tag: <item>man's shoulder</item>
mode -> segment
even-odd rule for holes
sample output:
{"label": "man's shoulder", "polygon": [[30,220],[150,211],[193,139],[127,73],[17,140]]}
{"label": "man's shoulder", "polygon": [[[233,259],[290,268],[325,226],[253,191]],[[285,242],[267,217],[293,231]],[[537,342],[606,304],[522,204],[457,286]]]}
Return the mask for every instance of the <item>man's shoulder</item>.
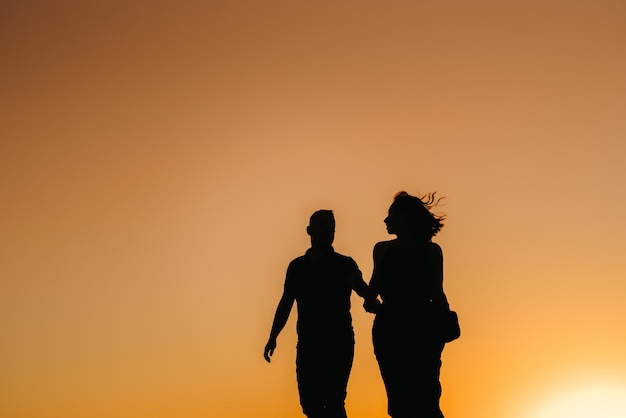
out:
{"label": "man's shoulder", "polygon": [[340,253],[334,252],[333,255],[334,257],[336,262],[343,265],[353,266],[357,266],[357,264],[353,258],[349,256]]}
{"label": "man's shoulder", "polygon": [[349,260],[353,259],[351,257],[337,252],[333,252],[334,257],[338,258],[339,259],[345,260]]}
{"label": "man's shoulder", "polygon": [[301,265],[306,262],[306,254],[297,257],[292,260],[291,261],[289,264],[289,268],[292,268],[297,267]]}

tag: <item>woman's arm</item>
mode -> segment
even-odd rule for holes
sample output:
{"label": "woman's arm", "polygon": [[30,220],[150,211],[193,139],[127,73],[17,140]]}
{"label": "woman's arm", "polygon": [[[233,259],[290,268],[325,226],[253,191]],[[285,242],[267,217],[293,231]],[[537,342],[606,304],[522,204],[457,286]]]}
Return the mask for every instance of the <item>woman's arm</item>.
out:
{"label": "woman's arm", "polygon": [[449,305],[443,289],[443,254],[440,246],[435,243],[429,243],[427,248],[429,253],[429,257],[431,262],[433,285],[431,291],[431,301],[436,305],[449,310]]}

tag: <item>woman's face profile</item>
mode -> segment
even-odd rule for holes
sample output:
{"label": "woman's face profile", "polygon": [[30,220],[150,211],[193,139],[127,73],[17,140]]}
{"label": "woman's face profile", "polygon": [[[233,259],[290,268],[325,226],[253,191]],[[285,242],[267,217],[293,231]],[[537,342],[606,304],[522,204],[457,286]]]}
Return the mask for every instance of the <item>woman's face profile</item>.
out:
{"label": "woman's face profile", "polygon": [[388,233],[396,235],[407,229],[408,225],[404,217],[393,205],[389,208],[387,217],[384,220]]}

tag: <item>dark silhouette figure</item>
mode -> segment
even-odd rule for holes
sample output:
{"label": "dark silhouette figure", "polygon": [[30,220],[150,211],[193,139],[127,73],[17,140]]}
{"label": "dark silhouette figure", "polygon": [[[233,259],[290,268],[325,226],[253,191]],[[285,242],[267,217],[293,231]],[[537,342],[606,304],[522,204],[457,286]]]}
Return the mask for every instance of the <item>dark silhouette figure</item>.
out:
{"label": "dark silhouette figure", "polygon": [[346,418],[345,403],[347,384],[352,365],[354,352],[354,335],[350,310],[350,297],[353,289],[364,298],[367,292],[367,286],[357,265],[352,258],[336,253],[332,246],[335,230],[335,220],[331,210],[319,210],[311,216],[307,232],[311,240],[311,248],[303,255],[293,260],[288,266],[283,293],[277,308],[269,338],[264,350],[264,357],[269,363],[276,346],[276,339],[287,322],[293,303],[297,301],[297,332],[298,336],[296,366],[297,379],[301,406],[305,415],[310,418]]}
{"label": "dark silhouette figure", "polygon": [[[439,309],[448,309],[448,303],[443,290],[443,260],[441,248],[430,240],[442,227],[443,217],[434,216],[429,210],[438,202],[433,193],[420,198],[401,192],[396,195],[385,220],[388,233],[396,235],[396,239],[377,243],[374,248],[374,270],[369,286],[369,294],[365,303],[366,310],[376,313],[373,328],[373,339],[374,349],[388,397],[388,414],[394,418],[444,418],[439,406],[441,391],[439,379],[442,351],[445,344],[434,336],[429,318],[433,311]],[[382,305],[378,299],[379,295],[382,300]]]}

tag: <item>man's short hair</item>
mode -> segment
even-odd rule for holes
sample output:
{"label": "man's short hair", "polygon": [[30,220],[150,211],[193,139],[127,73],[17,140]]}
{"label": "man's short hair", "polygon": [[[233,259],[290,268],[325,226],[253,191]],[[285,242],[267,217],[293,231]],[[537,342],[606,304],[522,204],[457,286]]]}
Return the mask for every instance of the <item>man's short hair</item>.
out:
{"label": "man's short hair", "polygon": [[318,210],[311,215],[309,223],[310,226],[317,225],[330,224],[335,225],[334,215],[332,210]]}

